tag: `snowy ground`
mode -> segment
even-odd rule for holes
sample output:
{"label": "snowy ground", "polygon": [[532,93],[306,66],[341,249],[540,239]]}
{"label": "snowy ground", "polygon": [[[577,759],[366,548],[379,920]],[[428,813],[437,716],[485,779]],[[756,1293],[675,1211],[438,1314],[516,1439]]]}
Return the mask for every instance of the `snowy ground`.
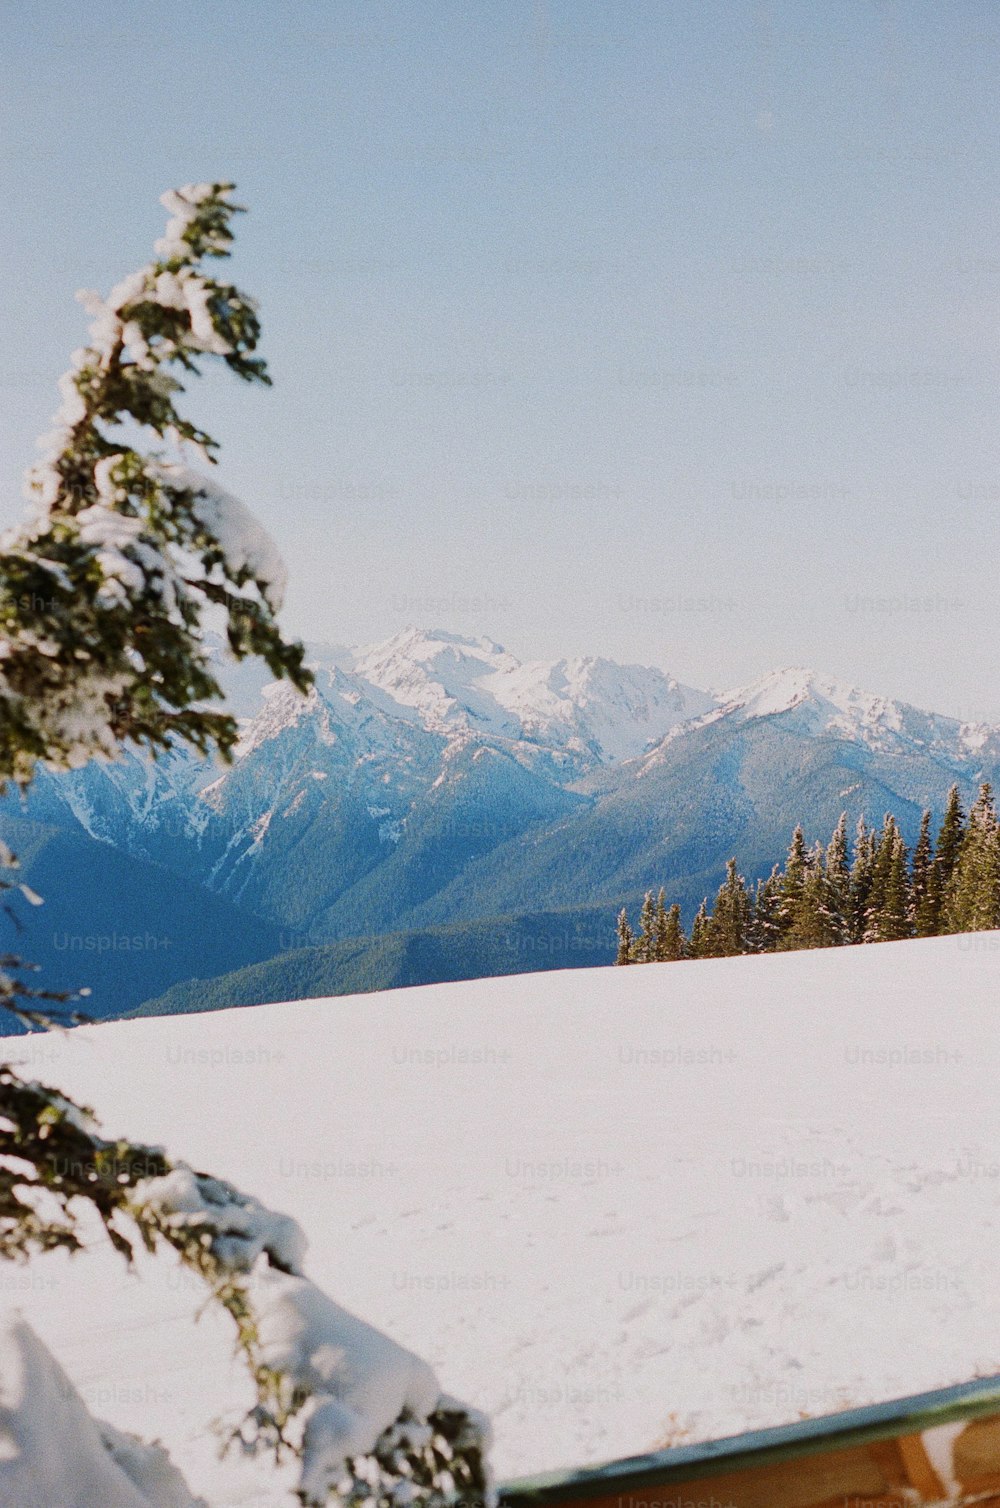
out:
{"label": "snowy ground", "polygon": [[[1000,933],[808,954],[546,974],[93,1028],[67,1039],[9,1043],[15,1059],[96,1107],[107,1131],[165,1144],[174,1155],[229,1179],[298,1218],[310,1236],[309,1273],[333,1296],[430,1360],[447,1389],[490,1411],[497,1427],[496,1467],[503,1476],[610,1458],[678,1440],[724,1434],[1000,1371]],[[193,1488],[215,1505],[271,1506],[284,1499],[266,1464],[217,1463],[206,1420],[246,1397],[222,1320],[193,1321],[201,1289],[163,1261],[130,1279],[104,1251],[69,1261],[58,1255],[0,1273],[0,1304],[19,1305],[99,1417],[165,1442]]]}

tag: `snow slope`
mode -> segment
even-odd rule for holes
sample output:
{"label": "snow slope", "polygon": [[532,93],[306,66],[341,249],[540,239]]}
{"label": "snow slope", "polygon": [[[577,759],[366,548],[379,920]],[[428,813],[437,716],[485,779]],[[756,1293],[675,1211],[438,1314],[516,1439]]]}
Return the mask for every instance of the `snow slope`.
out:
{"label": "snow slope", "polygon": [[[1000,983],[1000,933],[823,952],[537,975],[90,1028],[66,1039],[8,1043],[34,1073],[96,1106],[107,1128],[168,1145],[174,1155],[235,1182],[301,1222],[310,1238],[309,1271],[326,1292],[431,1362],[446,1388],[493,1414],[501,1475],[606,1459],[674,1440],[709,1437],[1000,1371],[1000,1044],[994,1018]],[[0,1274],[5,1300],[20,1306],[94,1412],[122,1428],[161,1438],[195,1494],[228,1508],[286,1503],[268,1465],[217,1461],[205,1420],[246,1397],[222,1320],[192,1321],[201,1293],[162,1261],[129,1279],[102,1249],[68,1262],[57,1254]]]}

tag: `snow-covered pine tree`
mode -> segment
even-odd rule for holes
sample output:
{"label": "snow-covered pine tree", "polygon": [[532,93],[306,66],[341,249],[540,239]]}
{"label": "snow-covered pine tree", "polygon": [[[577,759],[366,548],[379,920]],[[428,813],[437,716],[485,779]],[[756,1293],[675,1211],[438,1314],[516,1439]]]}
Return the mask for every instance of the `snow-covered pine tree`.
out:
{"label": "snow-covered pine tree", "polygon": [[640,912],[639,931],[634,940],[634,957],[636,962],[643,963],[655,961],[656,927],[656,905],[652,891],[646,891]]}
{"label": "snow-covered pine tree", "polygon": [[850,871],[846,825],[847,817],[845,811],[839,818],[824,857],[825,886],[823,899],[824,907],[824,927],[828,945],[841,945],[848,941],[850,926]]}
{"label": "snow-covered pine tree", "polygon": [[[0,541],[0,780],[28,784],[39,761],[61,769],[117,754],[125,740],[147,748],[154,757],[173,743],[229,754],[237,736],[235,719],[210,703],[221,696],[202,637],[211,612],[219,615],[233,656],[261,655],[275,675],[308,687],[301,646],[284,638],[277,624],[285,573],[278,550],[243,504],[187,464],[187,450],[214,465],[215,441],[177,412],[178,372],[198,374],[200,361],[217,357],[243,380],[267,382],[264,364],[254,353],[259,333],[255,306],[238,288],[206,275],[202,261],[229,255],[232,184],[188,185],[163,197],[172,217],[153,261],[118,285],[106,299],[87,294],[91,338],[60,383],[63,401],[44,458],[28,475],[33,515]],[[24,1081],[7,1065],[0,1065],[0,1257],[19,1259],[58,1246],[76,1249],[78,1203],[90,1204],[123,1257],[133,1250],[121,1220],[151,1249],[166,1242],[205,1279],[210,1295],[230,1312],[259,1400],[238,1437],[243,1447],[291,1448],[302,1462],[298,1496],[305,1508],[318,1508],[336,1493],[429,1507],[488,1497],[485,1421],[440,1394],[430,1368],[383,1337],[407,1381],[396,1417],[384,1417],[371,1396],[325,1393],[309,1360],[315,1347],[334,1353],[355,1321],[313,1287],[300,1268],[305,1241],[297,1226],[226,1184],[169,1162],[161,1151],[101,1139],[90,1115],[52,1088]],[[273,1370],[259,1351],[255,1280],[300,1318],[301,1376]],[[47,1024],[60,1001],[18,979],[18,959],[0,958],[0,1003],[31,1026]],[[362,1437],[372,1444],[357,1476],[354,1457]],[[137,448],[143,434],[171,450]],[[14,857],[3,848],[0,863],[16,874]]]}
{"label": "snow-covered pine tree", "polygon": [[[90,1111],[52,1089],[20,1078],[8,1065],[0,1065],[0,1109],[5,1125],[0,1151],[0,1259],[20,1261],[57,1248],[74,1252],[93,1239],[92,1223],[79,1218],[84,1206],[96,1215],[115,1250],[130,1264],[139,1245],[154,1253],[171,1248],[181,1265],[205,1283],[207,1296],[226,1311],[235,1326],[237,1347],[255,1384],[256,1402],[230,1440],[248,1454],[264,1448],[279,1459],[291,1453],[301,1462],[297,1497],[303,1508],[322,1508],[329,1503],[406,1503],[414,1508],[487,1508],[493,1497],[487,1462],[489,1421],[443,1394],[426,1364],[336,1305],[307,1278],[303,1264],[307,1241],[298,1224],[227,1183],[168,1160],[161,1149],[102,1137]],[[12,1504],[27,1501],[17,1490],[27,1475],[31,1504],[45,1502],[46,1481],[37,1479],[31,1443],[15,1465]],[[268,1347],[290,1332],[296,1361],[274,1366]],[[327,1386],[314,1362],[325,1353],[341,1356],[341,1370]],[[388,1377],[373,1376],[369,1357],[382,1353]],[[75,1440],[54,1441],[48,1453],[74,1448]],[[169,1492],[169,1501],[194,1505],[194,1498]]]}
{"label": "snow-covered pine tree", "polygon": [[922,937],[939,935],[942,929],[942,921],[943,901],[939,871],[936,864],[932,861],[929,868],[923,900],[914,917],[914,931],[916,936]]}
{"label": "snow-covered pine tree", "polygon": [[798,945],[793,941],[809,865],[809,856],[802,827],[798,824],[794,830],[781,880],[779,911],[779,933],[777,943],[779,949],[793,948]]}
{"label": "snow-covered pine tree", "polygon": [[770,874],[765,880],[758,880],[754,897],[749,951],[756,953],[775,951],[781,932],[781,907],[782,873],[779,865],[774,865]]}
{"label": "snow-covered pine tree", "polygon": [[[163,197],[171,218],[154,260],[118,284],[105,299],[89,292],[79,295],[91,317],[90,344],[74,353],[72,368],[60,380],[62,402],[42,458],[29,472],[30,518],[3,539],[3,576],[0,582],[0,778],[28,779],[36,759],[61,767],[76,767],[95,755],[114,756],[123,740],[161,749],[179,738],[201,750],[231,751],[237,735],[235,718],[216,704],[221,694],[202,636],[207,615],[215,612],[234,656],[260,655],[275,675],[308,686],[301,645],[283,638],[276,622],[286,575],[275,545],[243,504],[211,478],[188,465],[190,452],[211,470],[217,443],[177,410],[182,375],[197,374],[203,362],[218,361],[247,383],[268,383],[265,364],[255,353],[260,329],[254,301],[237,288],[208,274],[205,262],[227,257],[233,237],[231,183],[190,185]],[[138,433],[161,448],[139,449],[133,439]]]}
{"label": "snow-covered pine tree", "polygon": [[910,902],[905,845],[894,817],[887,813],[875,847],[871,886],[865,916],[864,942],[874,942],[897,940],[910,935]]}
{"label": "snow-covered pine tree", "polygon": [[862,940],[867,943],[883,941],[881,927],[882,913],[887,887],[892,854],[892,835],[893,819],[890,813],[885,813],[882,829],[874,836],[870,887],[865,911],[864,928]]}
{"label": "snow-covered pine tree", "polygon": [[[210,618],[221,624],[233,656],[260,655],[277,677],[288,677],[303,691],[311,682],[300,643],[283,638],[276,621],[284,590],[285,569],[275,545],[243,503],[186,464],[191,450],[211,468],[218,444],[179,412],[174,401],[183,390],[178,374],[198,374],[201,362],[218,360],[246,382],[269,383],[265,362],[255,354],[260,328],[253,300],[233,285],[208,275],[203,263],[228,257],[236,206],[229,183],[190,185],[162,196],[171,217],[153,261],[118,284],[105,300],[91,291],[78,295],[91,316],[91,344],[76,351],[59,385],[62,401],[41,460],[28,471],[29,517],[0,540],[0,781],[28,782],[39,759],[56,768],[78,767],[94,756],[113,757],[126,740],[161,751],[173,740],[229,756],[237,731],[234,717],[218,705],[221,694],[205,645],[204,629]],[[21,1013],[72,1006],[28,984],[18,958],[7,954],[0,977],[0,1005]]]}
{"label": "snow-covered pine tree", "polygon": [[830,909],[825,862],[825,852],[821,843],[817,842],[807,853],[804,876],[798,901],[790,928],[783,935],[783,949],[794,949],[833,946],[836,938],[830,918]]}

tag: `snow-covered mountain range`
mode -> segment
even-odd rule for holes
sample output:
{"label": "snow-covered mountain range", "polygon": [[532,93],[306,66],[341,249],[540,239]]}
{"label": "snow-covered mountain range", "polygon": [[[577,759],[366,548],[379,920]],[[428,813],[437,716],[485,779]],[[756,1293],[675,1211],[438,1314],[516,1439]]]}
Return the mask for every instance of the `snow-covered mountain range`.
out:
{"label": "snow-covered mountain range", "polygon": [[[180,753],[154,764],[136,754],[65,775],[39,775],[22,816],[46,833],[83,842],[98,870],[109,849],[133,865],[154,866],[162,896],[177,877],[249,921],[222,931],[242,940],[231,966],[364,935],[403,934],[555,912],[590,921],[577,959],[558,958],[549,919],[539,939],[512,943],[506,969],[478,938],[471,973],[600,961],[612,909],[661,882],[689,908],[715,885],[731,852],[752,879],[780,857],[796,820],[825,838],[842,809],[878,822],[888,809],[911,834],[925,804],[938,811],[953,780],[967,793],[1000,770],[1000,730],[941,717],[804,670],[782,670],[732,692],[716,694],[684,686],[662,669],[589,658],[524,663],[492,641],[409,628],[377,646],[315,648],[316,686],[304,697],[285,684],[267,685],[255,666],[222,667],[243,729],[235,763],[226,768]],[[164,961],[164,984],[220,971],[188,949]],[[138,1003],[119,958],[116,976],[117,1008]],[[111,932],[124,901],[114,892],[102,926]]]}

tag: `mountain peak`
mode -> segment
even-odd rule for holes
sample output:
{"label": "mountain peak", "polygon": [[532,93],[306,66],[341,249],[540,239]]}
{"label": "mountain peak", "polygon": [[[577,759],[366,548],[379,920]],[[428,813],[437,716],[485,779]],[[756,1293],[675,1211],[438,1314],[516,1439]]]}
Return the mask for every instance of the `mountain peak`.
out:
{"label": "mountain peak", "polygon": [[416,715],[426,728],[446,733],[462,730],[534,744],[590,764],[634,757],[677,725],[716,706],[715,697],[682,686],[659,668],[621,664],[598,657],[522,662],[490,638],[470,638],[452,632],[408,626],[385,642],[360,650],[351,668],[359,680],[377,688],[410,716]]}
{"label": "mountain peak", "polygon": [[489,638],[474,639],[441,630],[430,630],[409,626],[386,641],[360,650],[352,669],[359,678],[378,688],[411,715],[414,711],[427,728],[445,732],[460,727],[476,727],[510,736],[515,730],[510,718],[497,716],[499,709],[484,687],[490,676],[516,668],[520,663]]}
{"label": "mountain peak", "polygon": [[824,673],[805,667],[789,667],[767,673],[746,685],[723,694],[721,700],[726,709],[744,708],[749,716],[763,716],[785,712],[809,702],[843,713],[863,708],[870,711],[888,709],[897,705],[887,699],[874,696]]}
{"label": "mountain peak", "polygon": [[443,651],[466,652],[476,658],[505,656],[507,652],[502,646],[486,636],[474,637],[458,634],[447,630],[407,625],[385,640],[371,644],[357,651],[358,661],[380,661],[401,654],[422,660],[430,658]]}
{"label": "mountain peak", "polygon": [[719,708],[709,718],[731,718],[742,721],[781,716],[799,733],[815,736],[827,735],[848,739],[880,752],[926,753],[932,751],[959,760],[984,748],[994,730],[980,726],[964,725],[956,719],[922,710],[904,702],[867,692],[826,674],[799,666],[769,673],[743,687],[723,694]]}

